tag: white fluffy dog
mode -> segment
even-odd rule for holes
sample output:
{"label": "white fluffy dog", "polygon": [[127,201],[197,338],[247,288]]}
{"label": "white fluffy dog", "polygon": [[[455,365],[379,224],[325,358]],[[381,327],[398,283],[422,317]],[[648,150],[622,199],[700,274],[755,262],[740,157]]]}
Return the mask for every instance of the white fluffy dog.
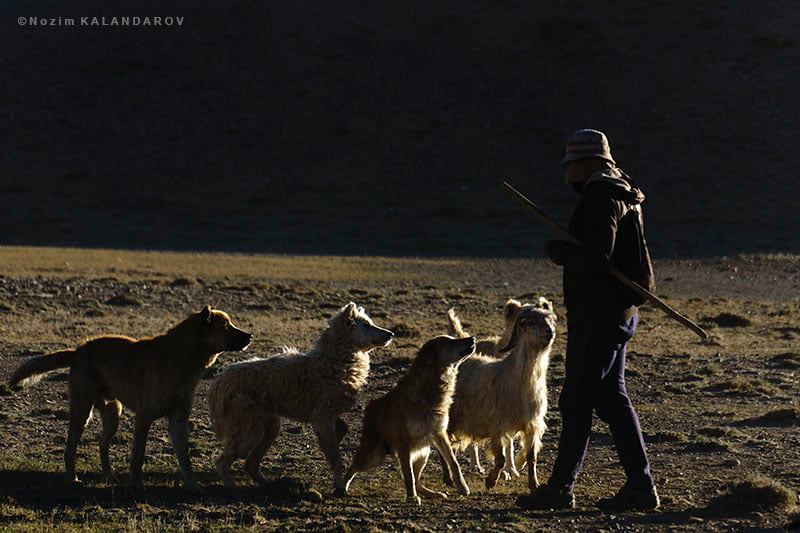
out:
{"label": "white fluffy dog", "polygon": [[319,440],[319,444],[332,470],[336,494],[344,494],[343,470],[339,444],[347,431],[347,425],[339,417],[354,406],[359,391],[365,385],[370,366],[369,351],[389,344],[394,334],[390,331],[376,326],[363,310],[351,302],[330,319],[328,327],[317,340],[312,349],[304,353],[291,349],[264,359],[255,359],[230,365],[214,381],[209,390],[209,404],[212,423],[218,438],[224,442],[224,449],[216,464],[217,470],[226,486],[231,486],[230,467],[237,458],[245,458],[245,469],[255,482],[264,487],[265,480],[260,473],[260,463],[278,435],[283,417],[310,423]]}
{"label": "white fluffy dog", "polygon": [[539,485],[536,464],[542,436],[546,428],[547,396],[546,378],[550,352],[555,336],[556,316],[553,312],[552,303],[541,297],[536,304],[524,304],[511,299],[506,305],[506,317],[514,316],[513,326],[497,341],[497,353],[510,353],[503,359],[480,355],[472,356],[461,365],[450,415],[448,431],[456,446],[463,448],[472,443],[488,442],[496,462],[486,478],[487,489],[494,487],[507,462],[513,462],[513,440],[518,434],[521,438],[521,455],[528,466],[528,484],[532,489]]}

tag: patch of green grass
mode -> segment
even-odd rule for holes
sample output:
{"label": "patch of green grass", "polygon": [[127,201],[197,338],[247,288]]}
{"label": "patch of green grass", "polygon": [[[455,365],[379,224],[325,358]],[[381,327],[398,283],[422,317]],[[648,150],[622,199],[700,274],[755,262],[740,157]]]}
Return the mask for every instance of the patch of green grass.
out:
{"label": "patch of green grass", "polygon": [[701,434],[696,436],[690,441],[685,444],[685,450],[690,452],[707,453],[717,453],[728,452],[732,450],[730,443],[714,437],[710,437]]}
{"label": "patch of green grass", "polygon": [[413,326],[406,323],[398,323],[389,328],[398,338],[407,338],[419,336],[420,334],[419,330]]}
{"label": "patch of green grass", "polygon": [[704,326],[711,327],[717,326],[723,328],[738,328],[750,326],[752,325],[752,321],[745,317],[731,313],[724,312],[712,317],[704,317]]}
{"label": "patch of green grass", "polygon": [[796,353],[784,353],[778,354],[770,358],[770,362],[777,368],[790,369],[796,369],[800,368],[800,354]]}
{"label": "patch of green grass", "polygon": [[708,510],[714,513],[729,515],[736,515],[754,512],[768,512],[785,511],[797,506],[797,496],[794,491],[777,481],[763,476],[757,475],[740,482],[733,483],[728,486],[723,494],[711,501],[708,506]]}
{"label": "patch of green grass", "polygon": [[64,467],[59,457],[55,462],[49,462],[43,459],[33,458],[28,458],[15,454],[12,453],[0,455],[0,470],[22,471],[41,472],[59,472]]}
{"label": "patch of green grass", "polygon": [[712,438],[713,439],[721,439],[725,438],[730,439],[743,439],[747,437],[740,431],[734,429],[718,427],[705,427],[697,430],[697,434]]}
{"label": "patch of green grass", "polygon": [[519,523],[526,521],[527,519],[523,516],[518,513],[514,512],[509,512],[502,516],[502,520],[506,522]]}
{"label": "patch of green grass", "polygon": [[695,373],[704,376],[711,376],[718,375],[720,370],[719,367],[712,365],[705,365],[697,370]]}
{"label": "patch of green grass", "polygon": [[800,426],[800,409],[795,407],[771,410],[759,416],[740,420],[735,423],[738,425],[766,426],[779,427],[783,427]]}
{"label": "patch of green grass", "polygon": [[719,382],[707,386],[704,390],[711,392],[726,393],[724,394],[770,395],[775,392],[775,388],[767,383],[759,379],[749,379],[737,377],[732,379]]}
{"label": "patch of green grass", "polygon": [[653,433],[644,433],[645,440],[649,443],[683,443],[687,441],[687,437],[684,433],[676,431],[667,430]]}

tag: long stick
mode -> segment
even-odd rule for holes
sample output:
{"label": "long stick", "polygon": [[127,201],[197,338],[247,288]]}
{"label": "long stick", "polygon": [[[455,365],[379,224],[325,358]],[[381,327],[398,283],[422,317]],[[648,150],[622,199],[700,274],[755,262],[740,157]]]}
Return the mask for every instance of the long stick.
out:
{"label": "long stick", "polygon": [[[689,328],[703,339],[708,339],[708,334],[701,327],[682,314],[672,308],[657,296],[629,278],[617,269],[614,265],[607,263],[608,272],[628,287],[664,311],[672,318]],[[502,186],[513,195],[523,207],[532,211],[554,230],[564,236],[571,242],[579,246],[583,246],[582,242],[573,235],[550,216],[543,212],[541,208],[512,186],[507,181],[501,181]]]}

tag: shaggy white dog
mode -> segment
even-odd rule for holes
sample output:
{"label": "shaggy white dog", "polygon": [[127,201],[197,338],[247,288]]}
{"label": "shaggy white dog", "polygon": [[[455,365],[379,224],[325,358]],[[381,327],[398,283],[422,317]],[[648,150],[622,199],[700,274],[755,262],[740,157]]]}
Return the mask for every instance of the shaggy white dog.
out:
{"label": "shaggy white dog", "polygon": [[366,383],[370,362],[368,352],[377,347],[387,346],[393,337],[393,332],[376,326],[363,310],[351,302],[330,319],[328,327],[320,336],[311,350],[305,353],[291,349],[264,359],[255,359],[230,365],[214,381],[209,390],[209,403],[212,423],[218,438],[224,442],[224,449],[215,466],[226,486],[233,485],[230,475],[231,464],[238,458],[245,458],[245,469],[254,481],[262,486],[266,483],[259,471],[260,463],[279,433],[282,417],[310,423],[319,440],[319,444],[332,470],[335,492],[342,495],[345,489],[339,443],[347,431],[347,426],[339,417],[354,406],[358,393]]}

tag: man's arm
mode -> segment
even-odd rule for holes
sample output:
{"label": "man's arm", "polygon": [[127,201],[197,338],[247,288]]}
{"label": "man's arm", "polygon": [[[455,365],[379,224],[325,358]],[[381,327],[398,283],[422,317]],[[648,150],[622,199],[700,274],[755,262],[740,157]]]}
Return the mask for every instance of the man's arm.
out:
{"label": "man's arm", "polygon": [[600,194],[594,194],[584,199],[586,203],[584,210],[583,247],[579,247],[566,241],[549,241],[546,245],[545,251],[556,263],[577,271],[586,272],[598,272],[604,270],[608,259],[614,250],[619,214],[619,202],[607,196]]}

